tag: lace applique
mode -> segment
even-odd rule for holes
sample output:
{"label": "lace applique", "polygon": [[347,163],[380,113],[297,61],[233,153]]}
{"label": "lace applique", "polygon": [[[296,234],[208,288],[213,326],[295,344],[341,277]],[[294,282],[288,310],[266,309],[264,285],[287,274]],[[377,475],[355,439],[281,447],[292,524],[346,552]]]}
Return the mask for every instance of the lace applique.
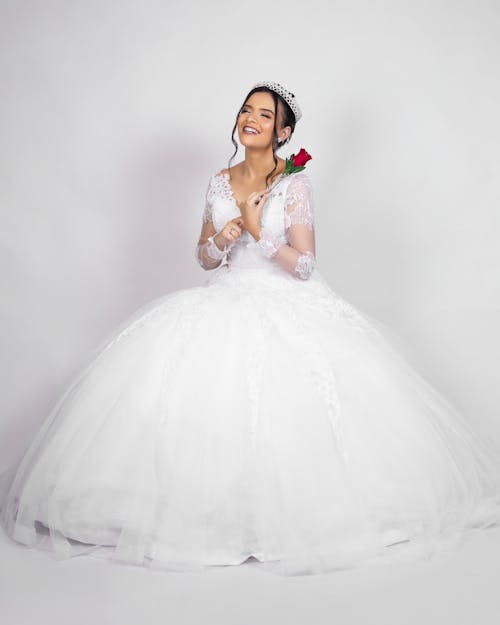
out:
{"label": "lace applique", "polygon": [[207,238],[206,247],[206,252],[209,256],[215,260],[218,260],[224,258],[228,252],[230,246],[225,246],[223,250],[219,249],[214,240],[215,234]]}
{"label": "lace applique", "polygon": [[[114,345],[132,336],[144,326],[150,326],[155,323],[161,323],[171,316],[173,324],[188,335],[192,322],[196,320],[200,302],[206,301],[207,293],[203,287],[193,287],[188,295],[185,291],[175,291],[159,297],[145,304],[121,321],[119,325],[115,327],[95,349],[91,362],[97,357],[101,358]],[[175,359],[172,355],[171,362],[175,364]],[[164,380],[168,382],[169,376]],[[216,297],[215,292],[212,297]]]}
{"label": "lace applique", "polygon": [[337,293],[333,291],[323,276],[319,276],[315,284],[311,284],[309,288],[300,300],[302,304],[316,311],[320,311],[330,318],[341,319],[347,322],[357,330],[364,333],[369,332],[373,332],[373,327],[366,316],[355,307]]}
{"label": "lace applique", "polygon": [[225,258],[229,253],[234,244],[234,242],[230,244],[226,244],[223,250],[219,249],[214,240],[217,233],[212,235],[203,243],[198,242],[195,253],[195,257],[201,267],[205,269],[213,269],[221,263],[214,263],[211,261],[219,261]]}
{"label": "lace applique", "polygon": [[[278,189],[280,177],[272,186],[273,195],[286,196],[280,200],[282,214],[285,218],[285,228],[281,227],[280,231],[261,225],[260,237],[255,246],[263,256],[271,260],[275,260],[288,272],[302,280],[307,280],[312,274],[316,264],[314,249],[314,233],[311,183],[307,175],[296,172],[284,189]],[[206,199],[205,221],[212,221],[212,208],[217,199],[223,199],[237,205],[230,182],[229,173],[221,172],[211,177]],[[210,237],[204,244],[199,244],[196,255],[199,263],[204,269],[212,269],[219,265],[222,259],[230,261],[229,253],[231,244],[221,251]],[[291,247],[295,253],[277,254],[283,246]],[[306,224],[307,228],[293,228],[297,224]]]}
{"label": "lace applique", "polygon": [[344,425],[341,412],[341,403],[338,395],[336,375],[321,342],[314,338],[304,322],[302,316],[296,312],[295,301],[291,301],[287,309],[287,319],[293,324],[295,333],[294,335],[296,348],[301,351],[301,360],[306,366],[306,371],[314,379],[319,395],[328,409],[331,433],[345,464],[349,464],[350,460],[344,438]]}
{"label": "lace applique", "polygon": [[[274,331],[271,319],[259,309],[258,302],[254,302],[255,295],[245,289],[241,296],[245,304],[242,308],[243,319],[246,327],[254,326],[255,330],[251,341],[247,341],[246,348],[242,355],[246,358],[248,381],[247,387],[248,393],[248,403],[251,445],[254,450],[257,443],[257,428],[261,412],[261,401],[262,379],[268,346]],[[258,322],[252,324],[252,318]]]}
{"label": "lace applique", "polygon": [[286,209],[285,212],[285,228],[288,230],[292,224],[306,224],[311,231],[313,229],[314,219],[313,209],[312,186],[308,177],[304,174],[297,173],[292,178],[287,188],[285,202]]}
{"label": "lace applique", "polygon": [[207,187],[205,195],[205,205],[202,216],[203,223],[207,223],[212,222],[212,199],[213,179],[213,175],[209,181],[208,187]]}
{"label": "lace applique", "polygon": [[212,186],[212,190],[213,194],[224,199],[230,200],[234,200],[234,196],[229,181],[229,175],[226,171],[226,173],[221,173],[214,175],[212,179],[213,183]]}
{"label": "lace applique", "polygon": [[267,228],[265,227],[261,227],[260,238],[257,242],[257,246],[265,257],[269,258],[273,258],[276,254],[278,250],[281,245],[286,244],[286,240],[283,242],[283,238],[276,235]]}
{"label": "lace applique", "polygon": [[203,222],[205,223],[212,222],[212,210],[214,198],[218,197],[224,199],[234,202],[235,205],[237,205],[229,180],[229,173],[219,173],[211,176],[205,198],[205,206],[203,214]]}
{"label": "lace applique", "polygon": [[372,332],[373,328],[367,318],[354,306],[337,294],[331,293],[328,308],[329,314],[341,317],[348,322],[359,331],[368,332]]}
{"label": "lace applique", "polygon": [[295,271],[300,278],[304,280],[308,279],[312,273],[314,269],[316,262],[315,257],[311,251],[307,251],[298,257],[296,262]]}

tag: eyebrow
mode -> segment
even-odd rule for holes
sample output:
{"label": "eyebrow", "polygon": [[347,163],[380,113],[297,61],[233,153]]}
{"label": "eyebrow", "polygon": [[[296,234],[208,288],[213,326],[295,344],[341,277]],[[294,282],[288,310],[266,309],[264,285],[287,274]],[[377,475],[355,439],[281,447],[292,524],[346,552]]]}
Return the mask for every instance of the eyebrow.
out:
{"label": "eyebrow", "polygon": [[[267,111],[273,114],[274,116],[274,111],[271,110],[266,108],[260,107],[258,107],[262,110]],[[251,106],[253,105],[245,104],[241,107],[243,108],[247,107],[251,108],[255,108]]]}

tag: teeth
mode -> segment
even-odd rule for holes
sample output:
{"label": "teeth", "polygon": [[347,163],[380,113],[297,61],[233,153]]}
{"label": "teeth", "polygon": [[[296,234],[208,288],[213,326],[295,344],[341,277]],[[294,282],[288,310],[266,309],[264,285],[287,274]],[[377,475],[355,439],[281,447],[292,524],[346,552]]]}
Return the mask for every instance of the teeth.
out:
{"label": "teeth", "polygon": [[258,132],[252,128],[248,127],[244,127],[243,131],[249,133],[254,134],[258,134]]}

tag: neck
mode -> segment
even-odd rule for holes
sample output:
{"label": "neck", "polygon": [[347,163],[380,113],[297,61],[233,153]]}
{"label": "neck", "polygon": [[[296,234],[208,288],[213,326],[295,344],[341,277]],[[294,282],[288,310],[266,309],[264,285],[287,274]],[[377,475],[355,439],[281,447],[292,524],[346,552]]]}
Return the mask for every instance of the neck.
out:
{"label": "neck", "polygon": [[[242,172],[244,176],[250,180],[255,180],[265,178],[267,175],[275,166],[272,149],[267,147],[265,150],[258,150],[246,147],[245,150],[245,158],[242,167]],[[277,156],[278,164],[273,176],[275,176],[282,171],[281,159]]]}

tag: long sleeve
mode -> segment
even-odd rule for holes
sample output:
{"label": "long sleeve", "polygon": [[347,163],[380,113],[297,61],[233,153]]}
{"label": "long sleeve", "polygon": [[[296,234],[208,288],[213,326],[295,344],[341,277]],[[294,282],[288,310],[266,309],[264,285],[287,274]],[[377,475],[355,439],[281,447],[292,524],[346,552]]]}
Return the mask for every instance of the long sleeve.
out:
{"label": "long sleeve", "polygon": [[227,254],[232,245],[226,245],[223,250],[219,249],[214,241],[214,237],[217,233],[212,220],[212,178],[211,178],[206,192],[205,201],[205,205],[202,217],[202,227],[195,251],[195,258],[203,269],[207,270],[214,269],[219,266]]}
{"label": "long sleeve", "polygon": [[216,233],[215,233],[204,240],[201,236],[196,247],[196,258],[202,268],[207,269],[213,269],[219,266],[229,251],[229,247],[227,246],[222,250],[219,249],[213,239]]}
{"label": "long sleeve", "polygon": [[263,255],[271,259],[297,278],[307,280],[312,274],[316,264],[314,219],[312,189],[310,181],[307,175],[301,172],[297,172],[290,181],[287,188],[285,200],[285,230],[287,243],[262,226],[257,246]]}

